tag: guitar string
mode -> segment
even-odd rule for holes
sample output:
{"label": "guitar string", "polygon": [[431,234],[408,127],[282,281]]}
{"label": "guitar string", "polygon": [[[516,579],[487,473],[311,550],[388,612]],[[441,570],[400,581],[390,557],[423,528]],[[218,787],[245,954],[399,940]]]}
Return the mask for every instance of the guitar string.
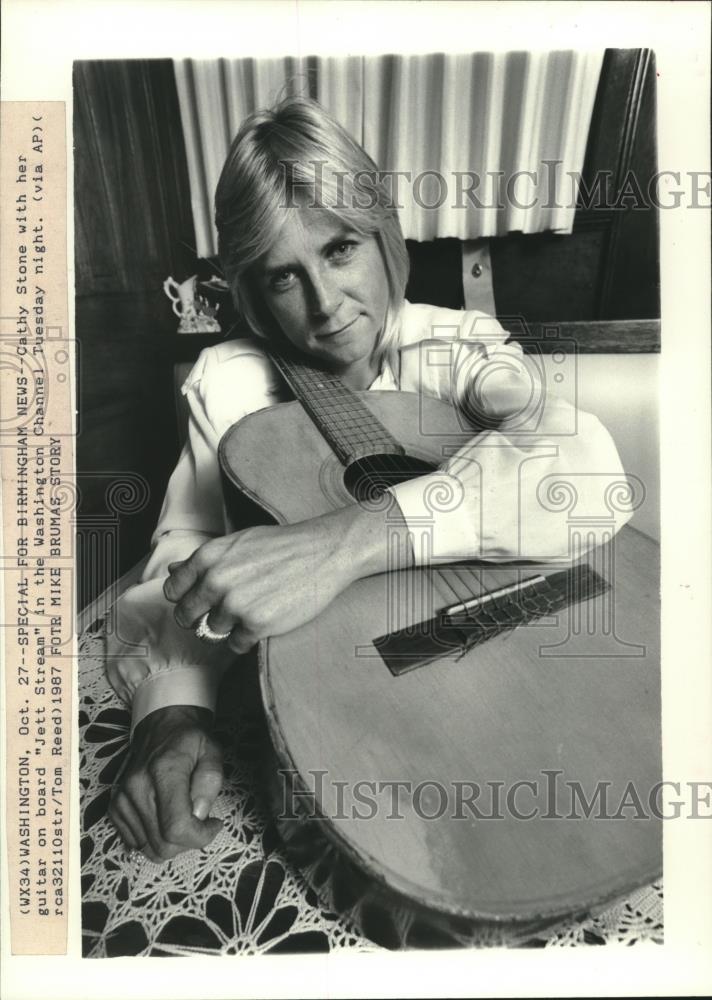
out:
{"label": "guitar string", "polygon": [[448,597],[437,585],[435,581],[436,579],[441,581],[455,597],[457,602],[461,602],[463,599],[459,592],[452,587],[441,569],[427,569],[426,572],[429,577],[432,586],[446,606],[451,603],[452,599]]}
{"label": "guitar string", "polygon": [[463,584],[467,593],[468,597],[473,597],[474,595],[468,586],[466,581],[462,579],[462,574],[458,566],[449,566],[446,570],[444,567],[443,571],[452,574],[455,578],[455,580]]}
{"label": "guitar string", "polygon": [[[476,573],[472,567],[468,566],[455,566],[451,569],[463,583],[466,589],[470,590],[471,596],[475,596],[486,589],[482,584],[481,577]],[[474,593],[469,587],[467,579],[468,575],[474,581],[475,587]]]}

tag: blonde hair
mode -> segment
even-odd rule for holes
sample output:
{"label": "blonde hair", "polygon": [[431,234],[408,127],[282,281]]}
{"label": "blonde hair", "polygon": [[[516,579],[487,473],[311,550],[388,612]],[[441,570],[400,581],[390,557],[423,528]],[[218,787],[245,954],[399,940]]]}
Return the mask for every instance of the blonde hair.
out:
{"label": "blonde hair", "polygon": [[214,200],[220,262],[239,316],[255,335],[270,338],[278,331],[253,282],[253,265],[272,248],[288,215],[288,209],[309,199],[309,205],[325,209],[359,233],[376,237],[389,285],[389,305],[376,349],[379,357],[391,349],[408,276],[409,259],[396,208],[374,162],[348,132],[315,100],[291,97],[268,110],[259,111],[246,119],[235,137],[222,170]]}

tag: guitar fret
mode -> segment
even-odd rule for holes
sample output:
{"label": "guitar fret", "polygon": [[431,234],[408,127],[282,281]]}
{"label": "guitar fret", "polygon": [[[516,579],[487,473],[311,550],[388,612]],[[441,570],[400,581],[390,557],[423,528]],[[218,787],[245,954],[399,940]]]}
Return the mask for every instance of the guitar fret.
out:
{"label": "guitar fret", "polygon": [[306,411],[342,461],[346,462],[360,452],[390,452],[402,455],[403,449],[357,395],[331,373],[321,371],[273,351],[273,359]]}

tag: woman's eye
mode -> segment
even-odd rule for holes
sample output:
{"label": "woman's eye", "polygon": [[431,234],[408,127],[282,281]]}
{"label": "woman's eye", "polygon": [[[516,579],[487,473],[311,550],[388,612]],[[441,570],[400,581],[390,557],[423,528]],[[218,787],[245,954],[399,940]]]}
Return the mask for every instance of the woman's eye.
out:
{"label": "woman's eye", "polygon": [[332,259],[341,260],[347,259],[351,257],[355,251],[357,245],[355,241],[343,241],[332,246],[331,253]]}
{"label": "woman's eye", "polygon": [[271,281],[272,287],[278,290],[286,288],[290,286],[294,278],[294,272],[290,270],[284,270],[273,275]]}

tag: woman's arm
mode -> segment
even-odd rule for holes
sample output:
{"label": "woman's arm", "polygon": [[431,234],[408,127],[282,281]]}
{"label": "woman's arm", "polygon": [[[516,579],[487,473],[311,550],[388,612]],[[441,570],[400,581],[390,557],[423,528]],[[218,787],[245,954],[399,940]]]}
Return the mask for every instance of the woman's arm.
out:
{"label": "woman's arm", "polygon": [[132,706],[133,728],[150,712],[169,705],[192,704],[212,710],[219,678],[230,660],[224,649],[208,645],[178,627],[162,589],[171,564],[183,561],[207,542],[224,535],[226,528],[217,450],[221,435],[230,425],[248,413],[277,401],[279,388],[276,374],[262,351],[249,341],[233,341],[203,351],[182,389],[189,404],[188,438],[168,485],[162,509],[152,541],[152,550],[140,583],[126,592],[115,607],[115,629],[108,648],[107,677],[119,696]]}
{"label": "woman's arm", "polygon": [[177,626],[171,605],[164,598],[163,585],[170,564],[187,558],[209,540],[222,533],[222,515],[211,500],[207,485],[213,477],[209,466],[215,462],[194,426],[191,437],[171,478],[150,557],[140,582],[121,596],[114,609],[113,634],[108,638],[106,668],[107,678],[120,698],[132,707],[132,730],[150,712],[169,705],[192,704],[213,711],[218,682],[227,664],[224,651],[206,645]]}
{"label": "woman's arm", "polygon": [[109,814],[127,845],[144,851],[153,861],[165,860],[184,850],[204,846],[220,828],[217,820],[206,819],[222,784],[221,753],[211,737],[217,689],[223,674],[236,657],[226,646],[210,646],[176,624],[172,607],[162,592],[170,564],[187,559],[206,542],[225,533],[217,447],[222,431],[246,412],[274,402],[274,381],[267,360],[245,342],[235,342],[204,351],[183,388],[191,408],[187,442],[168,486],[151,553],[140,583],[126,592],[114,608],[114,628],[108,644],[106,670],[111,685],[132,710],[132,738],[128,762],[114,790]]}
{"label": "woman's arm", "polygon": [[166,860],[187,849],[204,847],[220,829],[220,821],[207,818],[222,785],[222,754],[211,736],[218,684],[232,657],[227,649],[210,647],[178,627],[162,589],[170,563],[187,557],[217,533],[221,520],[209,499],[207,486],[212,477],[210,452],[199,427],[192,420],[189,441],[172,476],[150,558],[140,582],[125,593],[114,608],[114,632],[109,638],[105,673],[119,697],[132,707],[131,744],[127,762],[113,790],[109,816],[128,848],[140,850],[155,862]]}
{"label": "woman's arm", "polygon": [[575,499],[577,514],[590,513],[584,544],[589,548],[606,540],[629,520],[633,511],[606,507],[603,500],[607,486],[626,482],[619,456],[610,434],[594,415],[580,410],[546,390],[538,380],[537,366],[525,357],[514,353],[510,344],[505,364],[496,351],[476,366],[468,390],[468,398],[458,402],[492,427],[477,434],[435,473],[391,488],[411,534],[416,565],[428,558],[438,562],[472,557],[495,561],[526,560],[541,562],[567,561],[581,555],[586,547],[571,551],[572,502],[567,505],[555,502],[556,491]]}
{"label": "woman's arm", "polygon": [[601,543],[630,519],[631,510],[609,509],[605,503],[606,489],[626,482],[615,444],[600,420],[559,398],[546,381],[546,369],[538,355],[526,355],[495,319],[477,311],[460,312],[432,307],[409,306],[406,318],[413,331],[401,353],[401,387],[444,399],[456,406],[473,426],[483,428],[436,473],[391,489],[412,534],[415,562],[463,559],[563,561],[583,552],[570,553],[570,514],[590,514],[585,541],[589,546]]}

